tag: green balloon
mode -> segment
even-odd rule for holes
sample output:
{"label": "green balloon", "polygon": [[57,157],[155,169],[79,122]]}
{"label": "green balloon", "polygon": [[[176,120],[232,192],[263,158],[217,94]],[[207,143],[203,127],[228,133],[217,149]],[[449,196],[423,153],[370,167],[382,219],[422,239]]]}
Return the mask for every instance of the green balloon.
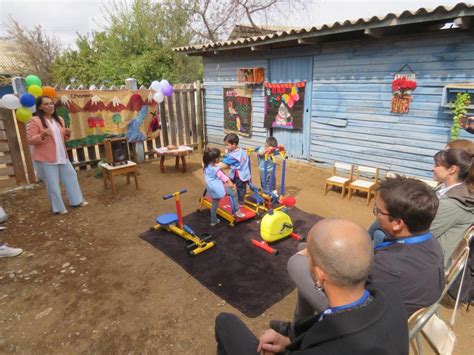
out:
{"label": "green balloon", "polygon": [[28,75],[25,79],[26,86],[28,87],[32,85],[37,85],[40,87],[42,86],[42,82],[40,78],[38,76],[34,75]]}

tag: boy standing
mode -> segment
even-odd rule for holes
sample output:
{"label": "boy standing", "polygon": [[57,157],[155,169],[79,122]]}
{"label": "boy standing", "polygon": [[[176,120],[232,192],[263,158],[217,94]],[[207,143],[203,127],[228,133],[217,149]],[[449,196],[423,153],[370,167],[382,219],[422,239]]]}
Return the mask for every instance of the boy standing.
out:
{"label": "boy standing", "polygon": [[[275,162],[271,159],[266,159],[267,152],[271,153],[273,149],[278,147],[278,143],[275,137],[268,137],[265,142],[264,146],[257,149],[258,159],[258,165],[260,173],[260,177],[261,185],[262,189],[267,190],[263,192],[274,191],[276,187],[276,183],[274,180],[271,185],[271,180],[272,172],[275,167]],[[266,163],[266,173],[265,170],[265,161]]]}
{"label": "boy standing", "polygon": [[240,204],[244,204],[244,199],[246,192],[246,187],[251,178],[249,159],[245,150],[238,146],[239,142],[239,137],[233,133],[229,133],[224,137],[224,141],[227,152],[227,154],[219,164],[220,168],[230,168],[229,176],[237,188],[238,200]]}

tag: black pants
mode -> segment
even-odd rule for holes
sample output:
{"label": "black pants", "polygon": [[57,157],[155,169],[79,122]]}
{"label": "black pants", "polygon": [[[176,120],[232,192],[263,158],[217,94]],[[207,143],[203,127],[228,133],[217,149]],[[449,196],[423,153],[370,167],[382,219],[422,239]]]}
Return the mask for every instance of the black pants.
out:
{"label": "black pants", "polygon": [[215,326],[215,335],[217,343],[217,355],[245,355],[249,354],[253,355],[257,355],[257,349],[259,341],[255,336],[239,318],[233,314],[227,313],[221,313],[216,317]]}
{"label": "black pants", "polygon": [[234,177],[233,181],[236,186],[238,196],[238,200],[240,204],[243,204],[244,202],[244,198],[246,193],[247,183],[246,181],[242,181],[238,176]]}

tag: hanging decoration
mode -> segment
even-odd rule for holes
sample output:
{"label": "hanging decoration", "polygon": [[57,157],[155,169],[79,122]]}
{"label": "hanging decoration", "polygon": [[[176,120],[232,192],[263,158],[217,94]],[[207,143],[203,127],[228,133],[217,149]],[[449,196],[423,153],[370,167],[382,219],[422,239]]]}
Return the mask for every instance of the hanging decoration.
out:
{"label": "hanging decoration", "polygon": [[236,133],[242,136],[248,137],[251,135],[252,121],[252,89],[246,88],[223,88],[224,106],[224,133]]}
{"label": "hanging decoration", "polygon": [[304,97],[306,81],[302,82],[290,83],[264,83],[265,92],[264,113],[264,128],[270,128],[295,129],[303,129],[304,101]]}
{"label": "hanging decoration", "polygon": [[409,112],[409,106],[412,99],[412,95],[417,86],[416,81],[416,74],[407,63],[399,70],[395,73],[394,78],[392,82],[392,89],[391,112],[399,114],[404,114]]}

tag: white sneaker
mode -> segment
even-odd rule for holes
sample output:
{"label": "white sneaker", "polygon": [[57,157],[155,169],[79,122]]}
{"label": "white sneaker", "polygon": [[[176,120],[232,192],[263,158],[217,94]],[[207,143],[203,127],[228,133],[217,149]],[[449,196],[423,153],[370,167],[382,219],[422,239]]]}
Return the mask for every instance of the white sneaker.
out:
{"label": "white sneaker", "polygon": [[62,215],[68,214],[68,211],[66,210],[62,210],[64,211],[57,212],[57,214]]}
{"label": "white sneaker", "polygon": [[210,226],[213,227],[220,223],[220,220],[218,219],[217,218],[216,222],[213,223],[211,222]]}
{"label": "white sneaker", "polygon": [[79,204],[80,207],[84,207],[90,204],[88,202],[84,200],[81,204]]}
{"label": "white sneaker", "polygon": [[5,245],[0,245],[0,258],[9,257],[14,257],[19,255],[23,253],[23,250],[20,248],[15,248],[9,247]]}

